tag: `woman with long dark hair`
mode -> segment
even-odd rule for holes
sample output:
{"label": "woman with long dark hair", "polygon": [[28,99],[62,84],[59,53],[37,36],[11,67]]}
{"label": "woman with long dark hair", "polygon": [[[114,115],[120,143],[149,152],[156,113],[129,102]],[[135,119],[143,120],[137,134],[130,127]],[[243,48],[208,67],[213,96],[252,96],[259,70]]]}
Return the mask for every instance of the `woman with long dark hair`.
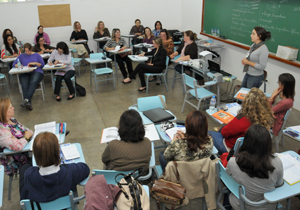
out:
{"label": "woman with long dark hair", "polygon": [[4,43],[2,47],[1,53],[1,57],[2,59],[18,57],[21,53],[18,46],[14,43],[13,36],[11,35],[6,35],[4,38]]}
{"label": "woman with long dark hair", "polygon": [[[244,186],[247,197],[253,201],[259,201],[264,199],[264,193],[271,191],[280,186],[283,185],[283,166],[281,160],[272,154],[272,140],[268,130],[260,124],[257,124],[250,127],[245,135],[243,144],[240,148],[236,157],[230,158],[226,170],[229,175],[238,183]],[[246,210],[275,210],[278,203],[271,203],[260,207],[252,207],[246,204]],[[230,204],[235,209],[240,209],[239,199],[232,194],[229,197]]]}
{"label": "woman with long dark hair", "polygon": [[36,43],[33,49],[33,52],[36,52],[40,54],[49,53],[50,53],[56,48],[54,47],[53,47],[45,43],[45,40],[43,36],[36,36]]}
{"label": "woman with long dark hair", "polygon": [[186,133],[181,132],[183,131],[178,131],[171,143],[166,149],[165,151],[161,153],[159,157],[161,166],[163,170],[166,166],[168,161],[193,161],[209,157],[211,156],[213,147],[213,141],[212,137],[208,133],[208,124],[206,116],[202,112],[198,111],[192,111],[187,115],[185,122]]}
{"label": "woman with long dark hair", "polygon": [[13,35],[13,32],[9,29],[5,29],[3,32],[2,37],[4,41],[4,39],[6,35],[11,35],[13,38],[15,44],[19,43],[18,42],[17,38]]}
{"label": "woman with long dark hair", "polygon": [[286,113],[289,109],[293,107],[295,92],[295,78],[290,74],[288,73],[284,73],[278,76],[278,82],[279,88],[275,89],[273,93],[269,99],[269,104],[271,108],[271,109],[274,113],[275,119],[275,121],[274,125],[272,129],[274,134],[277,136],[280,130],[284,120],[284,117]]}

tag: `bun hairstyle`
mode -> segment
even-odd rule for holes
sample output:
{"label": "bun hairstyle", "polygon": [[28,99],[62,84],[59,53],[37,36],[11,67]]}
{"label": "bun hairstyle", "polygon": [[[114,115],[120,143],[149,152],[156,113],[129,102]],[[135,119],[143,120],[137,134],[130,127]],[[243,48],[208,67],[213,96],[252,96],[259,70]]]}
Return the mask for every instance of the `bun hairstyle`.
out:
{"label": "bun hairstyle", "polygon": [[265,30],[264,28],[260,27],[255,27],[254,29],[259,37],[260,37],[260,40],[263,41],[271,39],[271,32]]}
{"label": "bun hairstyle", "polygon": [[193,41],[197,39],[197,34],[190,30],[184,32],[186,35],[187,36],[191,38],[189,39]]}

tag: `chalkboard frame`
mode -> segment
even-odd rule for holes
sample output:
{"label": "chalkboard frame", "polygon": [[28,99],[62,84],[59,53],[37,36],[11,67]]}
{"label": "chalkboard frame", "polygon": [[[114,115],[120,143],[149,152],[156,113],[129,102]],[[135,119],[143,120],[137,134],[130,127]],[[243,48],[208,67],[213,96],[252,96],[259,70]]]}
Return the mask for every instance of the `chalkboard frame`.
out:
{"label": "chalkboard frame", "polygon": [[[204,22],[204,16],[205,4],[205,0],[203,0],[202,11],[202,15],[201,30],[200,34],[216,40],[239,47],[243,49],[248,50],[250,49],[250,46],[245,45],[241,43],[241,44],[238,43],[234,41],[232,41],[228,39],[222,39],[218,37],[214,36],[211,35],[203,32]],[[298,67],[300,68],[300,62],[298,61],[292,61],[278,57],[273,53],[270,53],[268,57],[279,61],[293,66]]]}

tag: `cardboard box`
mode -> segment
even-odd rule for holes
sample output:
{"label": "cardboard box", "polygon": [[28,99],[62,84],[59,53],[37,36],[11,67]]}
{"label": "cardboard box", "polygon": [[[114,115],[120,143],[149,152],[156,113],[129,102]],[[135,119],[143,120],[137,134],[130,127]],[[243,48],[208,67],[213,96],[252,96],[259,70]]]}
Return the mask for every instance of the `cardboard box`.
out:
{"label": "cardboard box", "polygon": [[292,61],[297,59],[298,55],[298,53],[299,49],[287,46],[284,46],[278,45],[276,56],[284,59],[291,60],[292,60]]}

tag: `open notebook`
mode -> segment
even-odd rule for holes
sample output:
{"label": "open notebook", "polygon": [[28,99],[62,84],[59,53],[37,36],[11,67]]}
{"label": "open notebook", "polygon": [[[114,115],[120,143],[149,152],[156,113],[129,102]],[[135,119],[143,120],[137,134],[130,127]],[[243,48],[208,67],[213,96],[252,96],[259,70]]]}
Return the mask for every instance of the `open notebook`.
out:
{"label": "open notebook", "polygon": [[290,185],[296,184],[296,183],[300,182],[300,159],[291,155],[287,153],[288,154],[280,154],[277,156],[281,159],[283,166],[284,171],[284,175],[283,177],[286,182]]}
{"label": "open notebook", "polygon": [[32,142],[31,147],[31,151],[32,149],[34,140],[37,135],[42,132],[50,132],[56,135],[59,141],[59,134],[56,134],[56,121],[52,121],[54,122],[51,122],[40,124],[34,126],[34,132],[31,142]]}

